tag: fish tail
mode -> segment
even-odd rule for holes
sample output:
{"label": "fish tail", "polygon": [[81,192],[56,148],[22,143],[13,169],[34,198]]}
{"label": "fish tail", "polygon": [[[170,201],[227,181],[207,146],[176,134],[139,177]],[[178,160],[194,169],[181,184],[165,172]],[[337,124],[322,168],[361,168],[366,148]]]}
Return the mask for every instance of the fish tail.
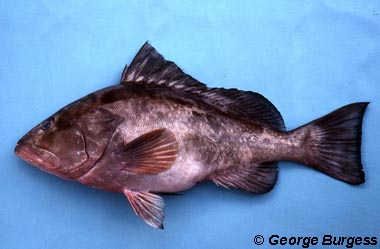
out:
{"label": "fish tail", "polygon": [[361,149],[362,121],[365,110],[369,102],[363,102],[359,103],[353,103],[342,107],[332,112],[297,129],[293,132],[303,135],[303,151],[302,160],[298,160],[309,166],[334,178],[350,184],[360,184],[365,182],[365,177],[361,160]]}

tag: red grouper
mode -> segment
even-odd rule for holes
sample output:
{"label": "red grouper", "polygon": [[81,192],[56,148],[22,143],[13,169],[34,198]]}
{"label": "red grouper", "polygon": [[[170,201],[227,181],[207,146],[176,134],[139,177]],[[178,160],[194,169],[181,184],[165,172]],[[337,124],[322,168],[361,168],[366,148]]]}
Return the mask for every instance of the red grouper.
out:
{"label": "red grouper", "polygon": [[281,114],[271,102],[256,92],[219,88],[209,88],[185,73],[173,62],[165,60],[149,43],[145,43],[133,60],[130,66],[125,67],[119,85],[108,87],[90,94],[66,106],[38,125],[18,141],[15,151],[17,156],[45,171],[68,180],[77,181],[98,189],[124,193],[136,214],[152,227],[163,228],[164,212],[164,202],[158,193],[171,193],[186,190],[207,179],[226,188],[236,188],[257,194],[267,193],[275,186],[278,173],[277,160],[292,160],[306,165],[337,179],[350,184],[360,184],[365,181],[361,158],[361,134],[362,120],[368,102],[350,104],[292,131],[286,131]]}

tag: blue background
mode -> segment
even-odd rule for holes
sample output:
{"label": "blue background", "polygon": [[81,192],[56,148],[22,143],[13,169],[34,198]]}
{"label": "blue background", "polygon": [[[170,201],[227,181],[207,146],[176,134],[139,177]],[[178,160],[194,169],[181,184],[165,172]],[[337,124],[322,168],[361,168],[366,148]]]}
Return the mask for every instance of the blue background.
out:
{"label": "blue background", "polygon": [[[192,1],[92,1],[14,1],[0,1],[0,156],[1,160],[0,183],[0,248],[254,248],[253,236],[260,233],[267,240],[271,234],[290,236],[321,236],[328,234],[339,236],[377,236],[380,241],[380,178],[379,153],[380,101],[380,4],[378,0],[368,1]],[[69,182],[47,174],[18,159],[12,152],[18,139],[32,127],[63,106],[95,90],[118,83],[124,64],[129,63],[146,39],[168,59],[173,60],[188,73],[211,86],[232,87],[260,92],[274,103],[282,113],[288,129],[292,129],[348,103],[358,101],[371,101],[364,120],[362,153],[367,182],[359,186],[350,186],[296,163],[281,161],[279,180],[273,191],[265,195],[255,196],[236,190],[228,191],[206,182],[178,196],[165,196],[166,208],[165,230],[155,230],[144,224],[132,211],[124,195],[102,192],[74,182]]]}

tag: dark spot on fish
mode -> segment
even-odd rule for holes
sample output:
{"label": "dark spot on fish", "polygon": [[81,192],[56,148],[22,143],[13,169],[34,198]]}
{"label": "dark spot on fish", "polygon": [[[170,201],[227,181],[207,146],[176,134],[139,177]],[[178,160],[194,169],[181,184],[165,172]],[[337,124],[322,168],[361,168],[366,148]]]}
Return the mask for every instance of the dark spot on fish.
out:
{"label": "dark spot on fish", "polygon": [[114,102],[125,98],[126,96],[124,95],[126,95],[124,91],[120,91],[120,89],[116,89],[114,90],[113,90],[105,92],[100,96],[99,101],[103,104],[113,103]]}
{"label": "dark spot on fish", "polygon": [[94,93],[92,93],[86,96],[86,102],[89,104],[93,104],[97,102],[97,98],[98,99],[96,94]]}
{"label": "dark spot on fish", "polygon": [[199,112],[196,111],[192,111],[192,115],[196,118],[198,118],[202,116]]}

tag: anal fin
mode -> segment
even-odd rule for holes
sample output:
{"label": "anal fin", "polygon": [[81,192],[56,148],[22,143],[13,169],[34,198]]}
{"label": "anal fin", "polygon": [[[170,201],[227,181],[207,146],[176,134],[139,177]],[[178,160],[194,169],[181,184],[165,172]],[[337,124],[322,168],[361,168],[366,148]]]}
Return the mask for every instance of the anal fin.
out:
{"label": "anal fin", "polygon": [[147,192],[137,192],[126,189],[125,188],[124,193],[132,207],[135,213],[143,219],[145,223],[155,228],[163,229],[163,222],[165,214],[164,213],[164,203],[163,198],[158,195]]}
{"label": "anal fin", "polygon": [[244,190],[252,193],[259,194],[265,193],[270,191],[274,186],[276,182],[278,173],[277,162],[270,162],[266,163],[253,163],[248,166],[243,168],[241,167],[231,168],[224,170],[217,171],[208,178],[216,184],[222,186],[226,188],[236,188]]}

